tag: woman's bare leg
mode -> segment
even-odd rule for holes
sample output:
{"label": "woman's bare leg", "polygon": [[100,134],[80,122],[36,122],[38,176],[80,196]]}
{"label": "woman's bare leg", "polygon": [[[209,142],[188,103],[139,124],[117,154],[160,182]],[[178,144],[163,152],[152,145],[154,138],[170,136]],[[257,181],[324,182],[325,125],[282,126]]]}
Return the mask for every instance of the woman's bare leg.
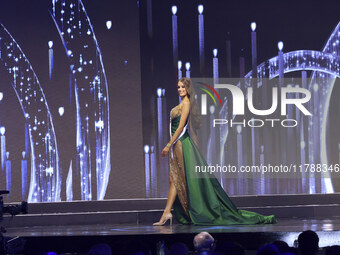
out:
{"label": "woman's bare leg", "polygon": [[177,192],[175,186],[171,177],[171,174],[170,176],[170,185],[168,195],[168,197],[165,209],[163,215],[171,212],[171,209],[176,198],[177,194]]}
{"label": "woman's bare leg", "polygon": [[[177,141],[174,145],[173,150],[173,157],[170,161],[169,168],[169,174],[170,184],[166,206],[164,210],[161,218],[159,222],[161,222],[160,223],[169,218],[172,217],[171,212],[171,210],[175,201],[176,197],[179,195],[180,202],[181,200],[181,196],[187,197],[186,196],[185,181],[185,175],[184,168],[180,166],[184,166],[183,158],[182,145],[181,141]],[[176,187],[181,189],[179,189],[182,193],[178,194]],[[175,183],[176,181],[176,185],[175,187]],[[179,187],[176,186],[179,185]]]}
{"label": "woman's bare leg", "polygon": [[171,175],[170,178],[170,185],[169,189],[167,202],[161,218],[159,221],[159,222],[154,223],[153,225],[164,225],[167,220],[170,219],[170,226],[172,223],[172,218],[171,209],[176,197],[177,193],[175,186],[172,180]]}

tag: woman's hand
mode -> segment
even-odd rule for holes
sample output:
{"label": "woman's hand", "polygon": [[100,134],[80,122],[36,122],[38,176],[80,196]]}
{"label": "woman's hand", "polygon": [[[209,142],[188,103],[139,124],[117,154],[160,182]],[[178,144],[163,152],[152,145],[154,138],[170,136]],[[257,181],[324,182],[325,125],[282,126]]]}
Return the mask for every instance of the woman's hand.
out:
{"label": "woman's hand", "polygon": [[168,154],[169,150],[169,147],[166,146],[166,148],[165,146],[161,153],[161,156],[164,157]]}

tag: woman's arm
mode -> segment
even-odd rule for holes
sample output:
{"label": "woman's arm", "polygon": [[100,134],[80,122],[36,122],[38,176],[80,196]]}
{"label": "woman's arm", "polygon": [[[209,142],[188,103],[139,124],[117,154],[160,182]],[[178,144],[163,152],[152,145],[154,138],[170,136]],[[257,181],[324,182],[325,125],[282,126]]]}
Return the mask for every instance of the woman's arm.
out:
{"label": "woman's arm", "polygon": [[179,125],[172,137],[168,144],[166,146],[162,151],[161,155],[164,156],[166,156],[170,148],[177,139],[183,130],[189,116],[190,110],[190,102],[189,100],[181,102],[183,103],[182,108],[180,120]]}

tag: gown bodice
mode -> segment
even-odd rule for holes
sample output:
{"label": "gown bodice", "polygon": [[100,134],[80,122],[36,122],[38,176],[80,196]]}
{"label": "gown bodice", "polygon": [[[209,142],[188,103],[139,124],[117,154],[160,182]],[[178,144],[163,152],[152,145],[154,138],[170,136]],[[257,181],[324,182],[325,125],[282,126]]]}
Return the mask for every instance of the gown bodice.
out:
{"label": "gown bodice", "polygon": [[[179,125],[181,117],[181,106],[180,104],[176,106],[170,111],[170,117],[171,127],[170,125],[171,131],[171,135],[173,135],[177,129]],[[187,135],[187,130],[185,130],[184,133],[185,134]]]}
{"label": "gown bodice", "polygon": [[171,120],[176,118],[180,116],[181,114],[181,109],[182,111],[181,106],[180,104],[171,109],[170,114],[170,118]]}

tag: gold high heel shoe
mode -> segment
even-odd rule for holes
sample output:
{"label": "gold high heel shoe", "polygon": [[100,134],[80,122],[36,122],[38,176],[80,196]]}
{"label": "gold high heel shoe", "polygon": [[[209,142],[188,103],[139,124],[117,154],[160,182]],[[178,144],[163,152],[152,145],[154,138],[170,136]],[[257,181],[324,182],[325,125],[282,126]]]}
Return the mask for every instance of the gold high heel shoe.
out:
{"label": "gold high heel shoe", "polygon": [[170,226],[172,226],[172,219],[173,217],[171,213],[168,213],[164,215],[164,219],[162,221],[163,215],[159,222],[153,223],[154,226],[161,226],[165,224],[169,219],[170,221]]}

